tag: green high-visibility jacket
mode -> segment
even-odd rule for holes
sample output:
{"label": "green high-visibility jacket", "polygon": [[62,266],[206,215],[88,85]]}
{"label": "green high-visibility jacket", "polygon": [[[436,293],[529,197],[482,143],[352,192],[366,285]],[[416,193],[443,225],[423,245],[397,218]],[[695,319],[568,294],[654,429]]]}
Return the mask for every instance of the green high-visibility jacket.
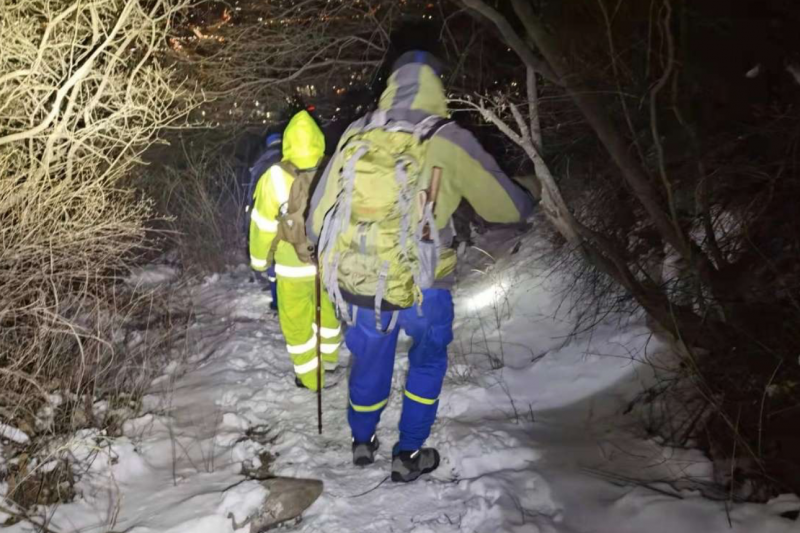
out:
{"label": "green high-visibility jacket", "polygon": [[[255,201],[251,217],[249,246],[251,268],[261,272],[267,268],[267,256],[278,229],[278,217],[282,205],[287,202],[294,178],[277,164],[268,169],[259,179],[254,195]],[[302,110],[292,118],[284,131],[283,140],[283,160],[292,163],[300,172],[314,172],[317,165],[324,155],[325,145],[324,134],[308,112]],[[316,272],[315,265],[302,262],[289,242],[280,241],[277,246],[274,258],[277,277],[298,279],[313,278]]]}
{"label": "green high-visibility jacket", "polygon": [[[435,278],[446,283],[455,270],[456,256],[450,245],[454,236],[449,223],[462,198],[467,200],[481,217],[490,222],[503,223],[517,222],[528,217],[533,207],[532,197],[505,175],[491,155],[487,153],[471,133],[452,122],[442,127],[430,141],[422,173],[429,176],[433,167],[443,168],[442,179],[435,209],[435,218],[442,243],[442,250]],[[388,84],[379,101],[379,108],[387,111],[388,118],[416,123],[432,115],[448,117],[445,92],[441,80],[430,66],[422,63],[409,63],[396,70],[389,78]],[[341,149],[350,136],[364,128],[368,116],[352,123],[343,136],[313,195],[307,222],[307,233],[312,241],[318,240],[325,215],[334,204],[338,193],[338,178],[344,164]]]}

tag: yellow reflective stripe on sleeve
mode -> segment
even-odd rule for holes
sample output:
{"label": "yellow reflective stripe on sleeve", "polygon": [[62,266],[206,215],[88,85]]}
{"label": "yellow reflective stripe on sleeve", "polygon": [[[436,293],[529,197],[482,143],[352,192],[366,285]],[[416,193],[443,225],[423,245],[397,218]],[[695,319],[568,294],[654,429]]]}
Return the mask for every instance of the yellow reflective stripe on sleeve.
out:
{"label": "yellow reflective stripe on sleeve", "polygon": [[384,400],[373,405],[367,406],[357,405],[350,401],[350,404],[353,409],[358,412],[373,412],[378,410],[384,407],[388,403],[388,398]]}
{"label": "yellow reflective stripe on sleeve", "polygon": [[298,354],[302,354],[309,351],[309,350],[313,350],[316,346],[316,337],[312,336],[306,343],[299,345],[293,345],[287,344],[287,349],[289,353],[294,355]]}
{"label": "yellow reflective stripe on sleeve", "polygon": [[279,205],[282,205],[288,202],[289,196],[287,185],[283,170],[278,165],[273,165],[270,170],[270,180],[274,188]]}
{"label": "yellow reflective stripe on sleeve", "polygon": [[318,366],[318,361],[316,357],[310,361],[304,364],[298,365],[294,365],[294,369],[296,374],[304,374],[311,371],[316,370]]}
{"label": "yellow reflective stripe on sleeve", "polygon": [[405,392],[405,396],[412,400],[425,405],[431,405],[435,404],[438,400],[438,398],[434,399],[430,399],[421,397],[414,394],[406,390]]}
{"label": "yellow reflective stripe on sleeve", "polygon": [[251,215],[252,220],[256,223],[257,227],[261,230],[267,232],[275,233],[278,229],[278,222],[275,220],[271,220],[266,218],[258,212],[258,210],[254,208]]}
{"label": "yellow reflective stripe on sleeve", "polygon": [[340,344],[339,342],[335,343],[325,343],[323,342],[320,347],[320,350],[322,354],[331,354],[333,353],[339,348]]}
{"label": "yellow reflective stripe on sleeve", "polygon": [[267,260],[265,259],[259,259],[254,256],[250,255],[251,266],[258,268],[265,267],[267,266]]}
{"label": "yellow reflective stripe on sleeve", "polygon": [[289,266],[276,264],[275,271],[278,276],[289,278],[298,278],[316,276],[316,268],[314,265],[302,266]]}

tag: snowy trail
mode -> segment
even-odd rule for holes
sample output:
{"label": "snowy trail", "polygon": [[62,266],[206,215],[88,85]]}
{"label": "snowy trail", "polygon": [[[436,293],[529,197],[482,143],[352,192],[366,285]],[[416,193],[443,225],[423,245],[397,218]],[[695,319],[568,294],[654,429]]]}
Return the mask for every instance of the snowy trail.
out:
{"label": "snowy trail", "polygon": [[[363,470],[352,465],[346,412],[347,392],[345,380],[324,392],[324,435],[316,435],[316,401],[312,392],[296,388],[275,315],[269,313],[269,295],[254,290],[245,268],[211,278],[193,289],[198,312],[191,358],[157,381],[145,404],[151,412],[126,424],[125,437],[110,442],[88,431],[74,445],[76,455],[94,455],[93,474],[81,482],[84,498],[56,509],[50,526],[59,531],[120,532],[220,533],[234,531],[228,512],[241,522],[267,495],[259,483],[240,476],[243,461],[257,468],[266,459],[273,475],[322,479],[325,492],[291,531],[337,533],[379,532],[642,533],[800,532],[800,524],[777,515],[800,507],[797,497],[784,497],[765,505],[737,505],[729,510],[689,490],[670,496],[671,488],[656,482],[682,474],[705,479],[711,474],[708,462],[695,452],[669,450],[634,435],[621,411],[651,374],[637,359],[658,357],[664,348],[641,323],[605,324],[564,346],[570,323],[552,318],[560,302],[553,290],[557,284],[534,259],[547,248],[533,236],[526,239],[518,253],[500,260],[481,275],[467,275],[456,292],[456,335],[437,422],[429,442],[440,450],[444,462],[435,473],[407,486],[388,482],[391,446],[395,440],[406,359],[401,341],[392,397],[377,433],[382,443],[376,464]],[[652,488],[627,486],[618,481],[627,477],[653,481]],[[510,248],[499,239],[493,251],[501,255]],[[30,531],[29,526],[18,524],[9,531]],[[618,476],[614,482],[598,471]]]}

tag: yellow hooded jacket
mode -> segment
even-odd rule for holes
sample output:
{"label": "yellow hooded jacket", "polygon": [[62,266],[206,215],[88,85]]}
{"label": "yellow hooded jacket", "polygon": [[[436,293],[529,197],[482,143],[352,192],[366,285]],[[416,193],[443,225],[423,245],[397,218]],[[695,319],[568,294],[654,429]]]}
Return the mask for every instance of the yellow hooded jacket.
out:
{"label": "yellow hooded jacket", "polygon": [[[267,258],[270,248],[278,230],[278,217],[282,205],[287,202],[294,178],[277,165],[273,165],[260,177],[254,193],[255,202],[251,217],[249,246],[251,267],[258,271],[264,271],[268,267]],[[309,113],[305,110],[295,114],[285,129],[283,137],[283,161],[291,163],[301,172],[314,172],[324,154],[325,148],[324,134]],[[275,268],[277,277],[298,279],[313,278],[317,272],[315,266],[300,261],[291,243],[280,241],[275,252]]]}

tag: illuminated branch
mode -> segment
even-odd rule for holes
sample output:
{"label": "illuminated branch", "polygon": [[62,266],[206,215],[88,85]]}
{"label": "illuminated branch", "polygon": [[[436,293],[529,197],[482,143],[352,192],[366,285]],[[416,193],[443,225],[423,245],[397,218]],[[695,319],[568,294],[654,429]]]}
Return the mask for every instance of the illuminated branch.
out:
{"label": "illuminated branch", "polygon": [[346,89],[371,80],[384,58],[388,45],[388,29],[398,10],[395,2],[388,0],[357,3],[329,3],[325,0],[306,0],[288,9],[277,7],[268,3],[250,4],[246,11],[234,13],[229,23],[221,24],[217,21],[202,27],[193,27],[190,33],[173,38],[170,44],[176,67],[196,81],[213,103],[205,107],[207,121],[247,121],[282,107],[286,99],[298,95],[298,87],[315,87],[309,94],[321,99],[341,95]]}

